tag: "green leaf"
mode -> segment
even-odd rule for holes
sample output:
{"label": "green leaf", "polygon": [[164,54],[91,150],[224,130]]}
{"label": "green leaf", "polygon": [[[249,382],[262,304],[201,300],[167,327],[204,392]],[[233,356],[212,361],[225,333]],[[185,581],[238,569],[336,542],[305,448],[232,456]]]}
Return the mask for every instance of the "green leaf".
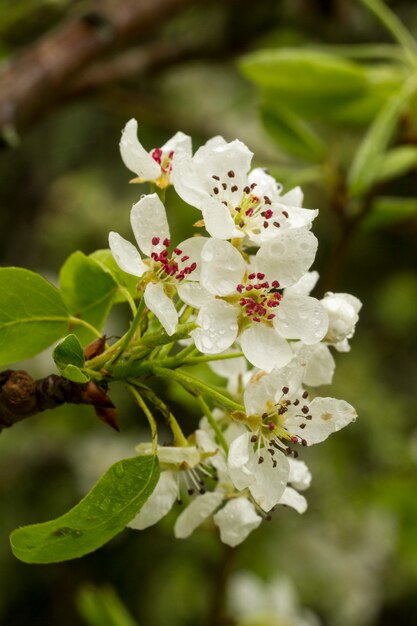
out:
{"label": "green leaf", "polygon": [[417,219],[417,198],[407,198],[385,197],[380,197],[373,203],[371,212],[362,220],[362,228],[372,230],[378,228],[382,228],[401,223],[408,220]]}
{"label": "green leaf", "polygon": [[127,290],[132,297],[133,298],[138,298],[138,292],[136,287],[138,282],[138,278],[123,271],[117,264],[110,250],[108,249],[100,249],[89,255],[89,257],[99,263],[102,268],[110,273],[119,287],[114,302],[122,302],[126,301],[126,295],[122,292]]}
{"label": "green leaf", "polygon": [[137,626],[137,624],[133,619],[112,587],[98,588],[88,585],[81,589],[78,595],[77,600],[78,607],[81,614],[89,626]]}
{"label": "green leaf", "polygon": [[[115,297],[117,289],[117,284],[109,272],[104,270],[101,265],[81,252],[77,251],[70,256],[64,264],[60,273],[60,287],[63,298],[71,314],[85,320],[98,329],[101,329],[105,322]],[[83,341],[91,340],[94,336],[88,329],[78,327],[73,332]]]}
{"label": "green leaf", "polygon": [[45,349],[68,331],[68,313],[58,290],[50,283],[39,275],[24,268],[0,268],[0,366],[31,357]]}
{"label": "green leaf", "polygon": [[280,48],[268,50],[260,50],[243,57],[240,62],[240,67],[244,75],[261,87],[277,89],[284,97],[291,96],[309,98],[311,103],[315,98],[321,101],[326,100],[342,101],[356,96],[364,91],[367,85],[366,74],[359,64],[344,59],[339,56],[315,50],[294,48]]}
{"label": "green leaf", "polygon": [[122,460],[111,466],[81,502],[68,512],[57,519],[47,522],[18,528],[10,536],[12,551],[17,558],[27,563],[47,563],[58,562],[77,558],[94,551],[124,529],[127,523],[137,514],[156,486],[159,476],[159,464],[156,456],[146,455]]}
{"label": "green leaf", "polygon": [[298,159],[307,161],[318,162],[322,161],[326,153],[325,146],[307,123],[302,120],[293,112],[283,107],[275,106],[273,110],[266,103],[261,109],[261,115],[263,123],[268,133],[276,143],[281,150]]}
{"label": "green leaf", "polygon": [[58,369],[63,376],[74,382],[83,383],[88,381],[89,377],[80,369],[84,367],[84,352],[77,336],[73,334],[70,334],[61,341],[56,347],[53,353],[53,357]]}
{"label": "green leaf", "polygon": [[375,164],[374,171],[369,175],[373,178],[372,182],[380,182],[400,177],[417,165],[417,147],[413,146],[405,145],[391,149],[377,159]]}
{"label": "green leaf", "polygon": [[413,78],[405,83],[399,93],[390,98],[385,106],[372,124],[359,147],[351,166],[348,176],[349,189],[352,196],[359,195],[367,191],[372,184],[373,180],[373,174],[376,161],[386,149],[389,142],[394,134],[400,117],[407,103],[414,93],[417,87],[417,79],[414,75]]}
{"label": "green leaf", "polygon": [[61,341],[55,348],[53,354],[53,358],[59,370],[65,368],[69,363],[83,368],[84,363],[84,354],[83,349],[78,339],[74,334],[70,334]]}

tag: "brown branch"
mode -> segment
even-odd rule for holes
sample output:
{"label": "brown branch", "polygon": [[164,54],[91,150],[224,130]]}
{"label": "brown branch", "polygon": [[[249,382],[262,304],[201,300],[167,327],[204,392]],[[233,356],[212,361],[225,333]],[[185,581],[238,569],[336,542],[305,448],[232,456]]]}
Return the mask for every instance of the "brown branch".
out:
{"label": "brown branch", "polygon": [[96,0],[96,10],[78,18],[69,20],[54,32],[47,35],[0,68],[0,129],[3,133],[12,128],[24,128],[41,116],[56,101],[70,79],[98,58],[142,35],[148,34],[151,29],[159,25],[169,16],[194,0],[117,0]]}
{"label": "brown branch", "polygon": [[90,381],[86,383],[76,383],[54,374],[35,381],[27,372],[18,370],[7,370],[0,373],[0,430],[7,428],[22,420],[47,410],[58,407],[66,403],[92,405],[98,417],[118,431],[117,415],[114,405],[108,396],[105,389]]}

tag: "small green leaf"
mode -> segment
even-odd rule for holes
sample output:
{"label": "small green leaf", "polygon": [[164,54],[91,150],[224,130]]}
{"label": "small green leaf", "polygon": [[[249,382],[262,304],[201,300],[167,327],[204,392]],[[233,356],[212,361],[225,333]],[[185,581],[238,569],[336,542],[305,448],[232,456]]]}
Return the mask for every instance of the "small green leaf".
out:
{"label": "small green leaf", "polygon": [[108,249],[99,249],[88,256],[101,265],[102,268],[110,273],[115,281],[119,286],[114,302],[122,302],[126,301],[126,296],[122,291],[127,290],[133,298],[138,298],[138,293],[137,288],[138,278],[123,271],[117,264],[110,250]]}
{"label": "small green leaf", "polygon": [[283,107],[274,106],[274,110],[267,105],[264,105],[261,110],[261,115],[263,123],[268,133],[276,143],[281,150],[298,159],[307,161],[318,162],[322,161],[326,153],[325,146],[307,123],[302,120],[293,112]]}
{"label": "small green leaf", "polygon": [[377,159],[375,165],[373,173],[370,173],[371,179],[373,176],[373,182],[381,182],[400,177],[417,165],[417,147],[413,146],[405,145],[391,149]]}
{"label": "small green leaf", "polygon": [[243,57],[240,62],[240,67],[244,75],[260,86],[277,90],[286,96],[295,95],[313,100],[317,97],[320,101],[329,99],[341,101],[347,98],[355,97],[366,89],[367,82],[365,72],[359,64],[346,60],[339,56],[316,50],[293,48],[279,48],[268,50],[260,50]]}
{"label": "small green leaf", "polygon": [[53,354],[53,358],[59,370],[60,369],[64,369],[69,363],[83,368],[84,363],[84,356],[83,349],[78,339],[74,334],[70,334],[61,341],[59,343],[55,348]]}
{"label": "small green leaf", "polygon": [[77,601],[79,610],[89,626],[137,626],[137,625],[112,587],[97,588],[90,585],[85,585],[78,594]]}
{"label": "small green leaf", "polygon": [[127,523],[137,514],[156,486],[159,476],[159,464],[156,456],[146,455],[122,460],[111,466],[81,502],[68,512],[57,519],[48,522],[22,527],[12,532],[10,540],[13,553],[19,559],[27,563],[52,563],[78,558],[99,548],[124,529]]}
{"label": "small green leaf", "polygon": [[386,227],[404,222],[408,220],[417,219],[417,198],[407,198],[385,197],[380,197],[372,204],[372,209],[362,222],[362,228],[370,230]]}
{"label": "small green leaf", "polygon": [[19,360],[31,357],[45,349],[68,331],[68,313],[58,290],[50,283],[39,275],[24,268],[0,268],[0,366],[12,363]]}
{"label": "small green leaf", "polygon": [[63,368],[60,372],[63,376],[73,382],[80,383],[84,383],[89,381],[90,377],[86,374],[78,367],[69,363],[67,366]]}
{"label": "small green leaf", "polygon": [[359,195],[367,191],[372,184],[374,169],[377,159],[382,155],[395,132],[400,117],[405,107],[417,88],[417,79],[414,75],[410,80],[405,83],[399,93],[390,98],[369,129],[358,149],[349,171],[348,178],[350,192],[352,196]]}
{"label": "small green leaf", "polygon": [[[61,268],[60,277],[60,287],[63,298],[71,314],[88,322],[99,330],[106,320],[117,291],[117,284],[112,275],[93,259],[88,257],[81,252],[77,251],[70,256]],[[74,331],[82,341],[91,340],[94,335],[87,329],[78,327]]]}

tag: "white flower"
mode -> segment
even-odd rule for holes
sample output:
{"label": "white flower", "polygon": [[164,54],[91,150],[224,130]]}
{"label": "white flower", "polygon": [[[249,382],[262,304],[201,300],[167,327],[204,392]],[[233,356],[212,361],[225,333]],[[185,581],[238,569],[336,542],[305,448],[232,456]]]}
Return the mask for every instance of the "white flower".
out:
{"label": "white flower", "polygon": [[191,138],[183,133],[178,132],[167,142],[160,148],[155,148],[148,153],[142,146],[137,137],[137,121],[134,119],[130,119],[123,130],[120,145],[120,150],[122,159],[127,168],[134,172],[139,177],[131,182],[139,182],[150,181],[155,183],[158,187],[163,188],[167,187],[171,183],[172,162],[175,151],[180,150],[185,154],[191,155]]}
{"label": "white flower", "polygon": [[228,603],[230,612],[238,626],[253,626],[257,625],[280,626],[318,626],[320,622],[311,612],[304,609],[300,606],[293,586],[289,580],[281,578],[276,578],[267,583],[251,572],[240,571],[234,574],[229,581],[228,594]]}
{"label": "white flower", "polygon": [[200,286],[213,297],[203,299],[197,319],[198,328],[191,333],[197,348],[203,353],[214,354],[222,352],[230,347],[239,335],[243,353],[250,363],[266,371],[286,365],[293,356],[287,339],[299,339],[308,344],[318,343],[326,334],[328,326],[327,314],[318,300],[303,294],[291,286],[297,284],[313,262],[318,242],[313,234],[305,229],[300,228],[282,232],[260,248],[251,265],[247,264],[241,253],[229,242],[210,238],[202,248]]}
{"label": "white flower", "polygon": [[250,533],[260,525],[262,518],[256,512],[254,505],[245,497],[239,497],[228,501],[213,517],[215,524],[219,527],[221,541],[229,546],[234,547],[244,541]]}
{"label": "white flower", "polygon": [[355,326],[359,318],[358,314],[362,306],[362,304],[358,298],[346,293],[336,293],[328,292],[320,302],[325,309],[329,318],[329,326],[325,341],[334,345],[337,350],[341,352],[345,352],[351,350],[348,341],[353,335],[355,331]]}
{"label": "white flower", "polygon": [[174,167],[172,182],[179,196],[191,205],[202,211],[206,229],[212,237],[223,239],[240,238],[246,237],[257,244],[274,237],[281,229],[304,227],[309,227],[318,212],[300,208],[302,196],[300,188],[293,190],[284,196],[280,196],[281,188],[271,176],[261,169],[255,169],[248,175],[253,154],[243,143],[237,140],[228,143],[221,137],[215,137],[199,149],[192,158],[186,151],[178,150],[174,156]]}
{"label": "white flower", "polygon": [[[295,481],[294,487],[300,488],[303,482],[291,475],[289,461],[284,454],[299,454],[292,450],[291,444],[311,445],[323,441],[332,433],[339,430],[356,419],[356,411],[346,401],[329,398],[316,398],[310,401],[308,392],[301,389],[302,372],[295,359],[290,365],[280,370],[275,370],[269,374],[257,374],[247,386],[244,395],[246,416],[234,415],[241,423],[245,423],[250,428],[231,443],[228,458],[229,473],[237,489],[248,488],[255,500],[263,510],[268,511],[281,500],[289,482]],[[298,510],[304,508],[299,496],[287,491],[285,496],[286,502]]]}
{"label": "white flower", "polygon": [[172,298],[176,290],[180,295],[182,286],[189,281],[199,281],[199,262],[201,250],[207,239],[203,237],[193,237],[184,241],[176,247],[171,256],[168,251],[170,244],[170,233],[164,206],[156,194],[152,194],[143,197],[132,208],[130,217],[132,229],[137,243],[140,249],[148,258],[143,260],[137,248],[131,243],[115,232],[109,233],[109,245],[114,258],[121,269],[128,273],[140,278],[147,273],[144,295],[145,304],[158,318],[168,335],[172,335],[175,331],[178,323],[178,314]]}

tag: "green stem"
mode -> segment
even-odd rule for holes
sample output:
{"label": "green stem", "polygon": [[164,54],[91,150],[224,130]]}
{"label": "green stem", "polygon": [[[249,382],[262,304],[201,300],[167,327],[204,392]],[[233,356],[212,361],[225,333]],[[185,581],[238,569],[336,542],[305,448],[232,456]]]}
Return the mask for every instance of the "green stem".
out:
{"label": "green stem", "polygon": [[135,381],[129,381],[129,383],[136,388],[140,388],[142,394],[146,396],[149,400],[160,412],[163,416],[172,432],[174,437],[174,442],[176,446],[187,447],[189,444],[179,424],[167,405],[157,396],[153,390]]}
{"label": "green stem", "polygon": [[232,411],[244,411],[243,405],[237,403],[222,393],[200,380],[189,374],[182,371],[166,369],[155,365],[152,368],[153,373],[156,375],[169,380],[174,380],[184,387],[188,392],[197,397],[201,393],[206,394],[212,398],[217,403]]}
{"label": "green stem", "polygon": [[[142,299],[139,304],[134,317],[132,321],[129,329],[126,333],[122,338],[119,347],[107,363],[108,366],[116,362],[127,348],[136,331],[141,318],[142,313],[144,308],[144,300]],[[113,348],[116,346],[112,346]]]}
{"label": "green stem", "polygon": [[216,434],[219,443],[224,450],[227,457],[229,447],[220,428],[211,411],[207,404],[200,394],[197,399],[201,407],[204,414],[207,418],[210,425]]}
{"label": "green stem", "polygon": [[156,422],[152,414],[136,388],[129,383],[128,387],[135,398],[136,402],[143,411],[144,412],[150,426],[152,437],[152,451],[155,456],[157,453],[157,427]]}
{"label": "green stem", "polygon": [[401,45],[410,61],[413,65],[417,65],[417,44],[410,32],[409,32],[398,18],[382,0],[360,0],[379,20],[387,29],[398,43]]}
{"label": "green stem", "polygon": [[196,365],[213,361],[227,360],[244,356],[242,352],[236,352],[238,353],[223,354],[213,355],[201,356],[186,358],[182,361],[182,364],[187,366]]}
{"label": "green stem", "polygon": [[87,321],[80,318],[74,316],[70,316],[69,319],[70,322],[75,325],[83,326],[92,332],[96,337],[101,338],[103,336],[101,332]]}
{"label": "green stem", "polygon": [[130,293],[128,289],[123,287],[119,287],[120,291],[125,297],[129,305],[133,315],[134,316],[136,315],[137,309],[136,304]]}

